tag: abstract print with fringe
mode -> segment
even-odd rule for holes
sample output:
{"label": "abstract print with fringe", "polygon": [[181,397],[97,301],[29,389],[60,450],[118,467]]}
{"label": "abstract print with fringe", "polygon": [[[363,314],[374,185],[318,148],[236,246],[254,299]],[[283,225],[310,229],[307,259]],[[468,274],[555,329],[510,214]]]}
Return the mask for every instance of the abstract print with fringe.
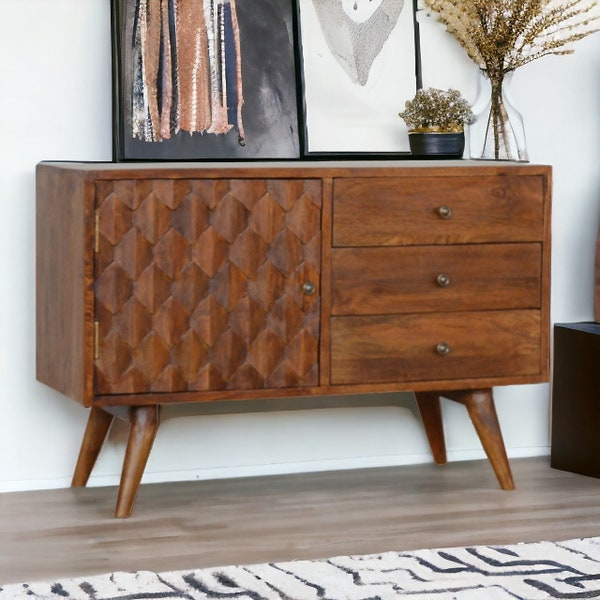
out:
{"label": "abstract print with fringe", "polygon": [[242,117],[243,96],[240,33],[235,0],[136,0],[131,41],[133,61],[132,100],[132,136],[144,142],[158,142],[170,139],[179,132],[225,134],[235,127],[238,134],[238,143],[243,146],[245,139]]}

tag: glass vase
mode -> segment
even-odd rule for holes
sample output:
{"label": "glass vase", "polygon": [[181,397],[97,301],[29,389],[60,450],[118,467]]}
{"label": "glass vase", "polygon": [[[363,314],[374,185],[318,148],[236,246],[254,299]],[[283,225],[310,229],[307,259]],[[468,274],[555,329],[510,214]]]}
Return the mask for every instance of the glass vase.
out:
{"label": "glass vase", "polygon": [[518,161],[528,161],[524,123],[522,116],[514,106],[511,100],[510,89],[513,72],[509,72],[502,77],[491,80],[486,71],[481,70],[479,80],[479,89],[477,99],[473,106],[475,121],[469,128],[469,145],[471,158],[478,159],[484,159]]}

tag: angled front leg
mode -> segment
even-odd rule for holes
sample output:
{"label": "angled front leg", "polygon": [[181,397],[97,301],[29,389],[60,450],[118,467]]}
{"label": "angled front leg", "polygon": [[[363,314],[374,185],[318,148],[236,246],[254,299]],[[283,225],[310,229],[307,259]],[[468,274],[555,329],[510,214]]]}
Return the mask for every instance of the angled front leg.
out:
{"label": "angled front leg", "polygon": [[469,415],[502,489],[511,491],[515,487],[502,436],[491,388],[479,390],[468,390],[440,392],[442,396],[465,405]]}
{"label": "angled front leg", "polygon": [[129,423],[130,429],[123,465],[115,513],[115,517],[130,517],[139,486],[158,429],[160,409],[159,405],[135,407],[107,407],[103,408],[93,407],[90,412],[72,481],[72,487],[81,487],[86,485],[115,416]]}
{"label": "angled front leg", "polygon": [[89,415],[72,481],[72,487],[84,487],[87,483],[107,435],[114,416],[100,408],[96,407],[92,407]]}
{"label": "angled front leg", "polygon": [[115,512],[115,517],[128,518],[131,514],[141,480],[158,429],[160,409],[158,405],[130,407],[122,414],[117,415],[130,422],[130,431],[124,460]]}
{"label": "angled front leg", "polygon": [[415,392],[415,397],[434,460],[436,464],[445,464],[447,460],[445,440],[441,407],[441,402],[439,393],[435,392]]}

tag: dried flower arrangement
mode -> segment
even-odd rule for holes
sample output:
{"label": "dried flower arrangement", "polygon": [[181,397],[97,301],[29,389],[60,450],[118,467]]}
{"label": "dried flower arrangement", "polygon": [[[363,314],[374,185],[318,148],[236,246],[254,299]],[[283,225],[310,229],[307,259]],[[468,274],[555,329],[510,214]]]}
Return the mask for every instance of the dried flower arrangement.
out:
{"label": "dried flower arrangement", "polygon": [[488,128],[493,127],[496,157],[498,158],[503,137],[506,114],[502,99],[502,83],[507,73],[547,55],[564,55],[573,53],[572,44],[599,30],[598,0],[424,0],[425,5],[434,12],[471,58],[491,81],[491,110]]}
{"label": "dried flower arrangement", "polygon": [[405,102],[405,110],[398,114],[405,122],[409,130],[413,132],[463,132],[465,124],[472,122],[473,114],[469,103],[463,98],[458,90],[450,89],[446,91],[434,88],[418,89],[413,99]]}
{"label": "dried flower arrangement", "polygon": [[437,14],[449,33],[453,35],[470,57],[492,80],[546,55],[564,55],[573,53],[572,44],[599,30],[600,14],[594,13],[598,3],[593,0],[424,0],[427,7]]}

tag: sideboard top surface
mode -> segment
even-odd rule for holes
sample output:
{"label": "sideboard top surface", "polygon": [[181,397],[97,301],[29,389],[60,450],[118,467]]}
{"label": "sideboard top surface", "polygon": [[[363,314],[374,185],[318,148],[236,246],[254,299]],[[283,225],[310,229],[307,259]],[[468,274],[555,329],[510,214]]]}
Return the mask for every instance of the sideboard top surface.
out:
{"label": "sideboard top surface", "polygon": [[362,177],[375,176],[418,176],[422,177],[443,175],[445,177],[460,176],[468,173],[472,175],[474,169],[483,176],[510,175],[526,174],[533,175],[550,175],[551,167],[547,165],[538,165],[505,161],[461,160],[325,160],[312,161],[278,161],[266,162],[260,161],[234,162],[98,162],[44,161],[38,164],[38,169],[48,167],[74,171],[91,178],[133,178],[137,179],[149,177],[187,178],[200,177],[274,177],[345,177],[355,175],[359,172]]}

